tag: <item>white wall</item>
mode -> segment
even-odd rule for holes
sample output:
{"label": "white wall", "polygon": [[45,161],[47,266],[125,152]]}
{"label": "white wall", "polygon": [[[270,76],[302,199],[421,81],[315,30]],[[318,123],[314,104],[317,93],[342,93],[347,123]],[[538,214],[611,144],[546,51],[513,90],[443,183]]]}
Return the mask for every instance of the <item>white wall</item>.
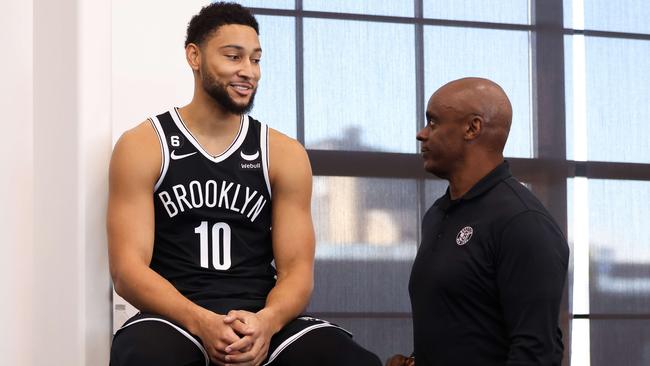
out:
{"label": "white wall", "polygon": [[106,245],[105,216],[108,186],[108,164],[112,147],[111,84],[111,0],[79,0],[77,20],[79,28],[76,37],[78,42],[77,57],[79,67],[77,71],[78,79],[78,141],[79,170],[77,175],[80,188],[78,194],[80,211],[79,220],[80,246],[79,251],[82,268],[81,302],[83,305],[82,328],[84,360],[84,365],[108,365],[109,351],[111,336],[111,296]]}
{"label": "white wall", "polygon": [[199,0],[169,1],[143,0],[134,1],[124,0],[113,0],[112,5],[112,108],[114,141],[127,129],[133,127],[150,116],[158,114],[175,106],[181,106],[190,102],[193,91],[193,79],[191,71],[185,60],[184,47],[186,28],[190,18],[211,1]]}
{"label": "white wall", "polygon": [[2,252],[0,256],[0,278],[3,295],[0,318],[4,331],[0,337],[0,365],[107,365],[110,340],[110,283],[108,274],[104,224],[107,168],[111,145],[110,98],[110,0],[32,0],[9,0],[0,13],[0,39],[6,52],[0,60],[0,101],[3,112],[3,141],[0,145],[3,173],[0,185],[0,197],[3,207],[0,219],[0,236]]}
{"label": "white wall", "polygon": [[0,333],[0,365],[24,365],[31,364],[30,344],[32,324],[32,262],[33,240],[32,229],[34,220],[33,201],[33,144],[32,83],[33,79],[32,66],[32,15],[32,0],[14,0],[3,6],[0,15],[0,42],[4,50],[0,60],[0,108],[3,112],[0,149],[0,165],[2,172],[0,183],[0,201],[2,205],[0,212],[0,289],[2,296],[0,303],[0,322],[5,330]]}
{"label": "white wall", "polygon": [[[79,315],[83,310],[80,273],[83,269],[80,260],[81,251],[78,233],[79,225],[78,167],[80,158],[77,149],[78,127],[77,102],[77,79],[76,5],[74,0],[64,0],[53,2],[34,0],[34,173],[34,281],[33,344],[39,346],[39,354],[46,354],[53,364],[80,365],[83,361],[81,328],[83,324]],[[35,362],[41,357],[34,357]]]}

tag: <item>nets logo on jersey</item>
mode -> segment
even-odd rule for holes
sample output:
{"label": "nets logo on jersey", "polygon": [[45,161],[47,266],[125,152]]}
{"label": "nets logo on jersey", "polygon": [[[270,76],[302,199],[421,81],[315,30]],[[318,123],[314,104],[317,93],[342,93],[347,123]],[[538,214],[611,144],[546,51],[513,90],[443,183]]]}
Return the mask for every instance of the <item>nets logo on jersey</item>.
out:
{"label": "nets logo on jersey", "polygon": [[241,170],[259,170],[262,168],[261,161],[259,160],[260,154],[258,150],[252,154],[248,154],[243,151],[240,151],[240,156],[242,160],[238,163]]}

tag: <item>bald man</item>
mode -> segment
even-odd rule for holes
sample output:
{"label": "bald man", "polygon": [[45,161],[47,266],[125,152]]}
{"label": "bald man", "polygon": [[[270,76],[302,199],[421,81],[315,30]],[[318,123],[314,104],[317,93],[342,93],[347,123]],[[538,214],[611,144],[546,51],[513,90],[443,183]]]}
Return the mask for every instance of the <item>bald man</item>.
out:
{"label": "bald man", "polygon": [[[427,124],[418,133],[425,170],[450,182],[447,191],[425,214],[422,225],[422,241],[413,265],[409,285],[412,307],[416,366],[453,365],[560,365],[563,351],[562,336],[558,323],[559,311],[567,269],[569,250],[564,236],[556,222],[532,193],[511,175],[508,164],[503,158],[503,150],[510,129],[512,114],[511,104],[502,88],[492,81],[479,78],[465,78],[445,84],[430,97],[426,112]],[[389,361],[389,365],[410,365],[414,360],[398,355]]]}

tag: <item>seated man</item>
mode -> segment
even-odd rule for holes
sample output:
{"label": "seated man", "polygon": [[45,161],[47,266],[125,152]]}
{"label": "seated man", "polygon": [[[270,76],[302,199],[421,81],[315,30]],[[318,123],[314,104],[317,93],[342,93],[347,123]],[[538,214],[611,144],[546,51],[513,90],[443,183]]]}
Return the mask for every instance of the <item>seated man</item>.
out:
{"label": "seated man", "polygon": [[160,366],[197,365],[380,365],[379,358],[355,343],[348,332],[326,321],[300,316],[308,303],[313,284],[314,236],[310,210],[312,181],[310,165],[304,148],[297,142],[248,116],[260,77],[260,60],[262,52],[258,38],[258,23],[247,10],[234,3],[216,3],[205,7],[190,22],[187,31],[185,54],[195,79],[193,99],[188,105],[168,111],[151,118],[124,134],[116,144],[111,163],[108,221],[110,268],[116,291],[142,312],[127,321],[115,335],[111,351],[111,366],[152,365]]}

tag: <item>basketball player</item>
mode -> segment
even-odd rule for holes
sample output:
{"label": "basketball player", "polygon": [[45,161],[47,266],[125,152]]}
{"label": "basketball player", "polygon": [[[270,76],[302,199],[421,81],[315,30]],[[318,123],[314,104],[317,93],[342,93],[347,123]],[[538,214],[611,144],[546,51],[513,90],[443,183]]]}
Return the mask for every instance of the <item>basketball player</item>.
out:
{"label": "basketball player", "polygon": [[116,291],[142,312],[127,321],[114,338],[111,351],[111,366],[140,365],[380,365],[379,358],[355,343],[346,331],[328,322],[300,315],[307,305],[313,285],[314,235],[310,211],[311,187],[311,169],[305,150],[299,143],[247,115],[252,106],[260,75],[261,48],[258,38],[258,23],[247,10],[234,3],[217,3],[204,7],[190,22],[187,30],[186,57],[195,79],[194,97],[188,105],[169,110],[147,120],[124,134],[116,144],[111,163],[108,221],[110,268]]}

